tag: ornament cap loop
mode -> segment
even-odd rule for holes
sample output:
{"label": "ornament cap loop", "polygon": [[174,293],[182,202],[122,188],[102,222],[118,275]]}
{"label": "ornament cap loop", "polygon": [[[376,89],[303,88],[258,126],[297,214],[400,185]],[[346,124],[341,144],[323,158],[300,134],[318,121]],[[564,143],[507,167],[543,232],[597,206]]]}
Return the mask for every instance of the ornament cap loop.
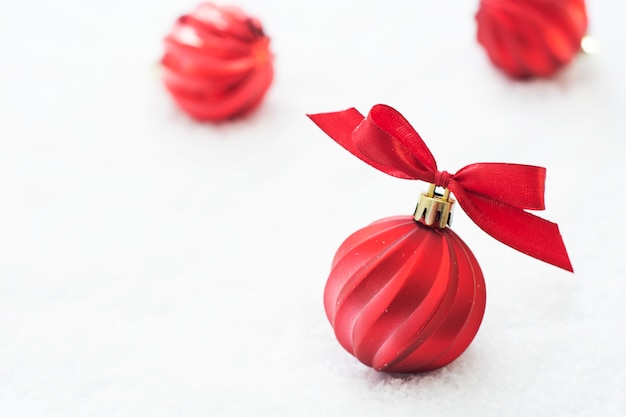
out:
{"label": "ornament cap loop", "polygon": [[446,188],[444,188],[443,194],[437,193],[435,184],[430,184],[428,191],[421,194],[414,214],[414,219],[429,226],[444,228],[451,225],[452,221],[452,213],[455,200],[450,197],[450,191]]}

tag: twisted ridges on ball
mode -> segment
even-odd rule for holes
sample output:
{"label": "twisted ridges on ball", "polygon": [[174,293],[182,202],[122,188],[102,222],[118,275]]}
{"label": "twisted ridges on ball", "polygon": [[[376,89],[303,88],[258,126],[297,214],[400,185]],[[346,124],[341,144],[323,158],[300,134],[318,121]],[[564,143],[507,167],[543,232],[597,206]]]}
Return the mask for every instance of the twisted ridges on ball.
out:
{"label": "twisted ridges on ball", "polygon": [[342,346],[365,364],[389,372],[420,372],[438,368],[451,362],[465,350],[475,335],[482,319],[485,303],[485,291],[483,277],[477,262],[465,244],[449,229],[433,229],[417,223],[409,215],[382,219],[354,233],[341,246],[337,252],[325,291],[325,306],[327,315]]}
{"label": "twisted ridges on ball", "polygon": [[584,0],[482,0],[476,18],[478,26],[477,39],[484,47],[491,61],[510,75],[517,78],[526,78],[534,76],[548,76],[570,61],[580,51],[581,41],[586,34],[588,23]]}
{"label": "twisted ridges on ball", "polygon": [[259,104],[273,80],[273,68],[272,55],[269,49],[269,38],[265,35],[260,22],[234,7],[220,7],[210,3],[202,3],[192,12],[179,18],[171,31],[165,39],[165,53],[161,62],[164,83],[178,105],[186,112],[198,120],[218,121],[248,112]]}

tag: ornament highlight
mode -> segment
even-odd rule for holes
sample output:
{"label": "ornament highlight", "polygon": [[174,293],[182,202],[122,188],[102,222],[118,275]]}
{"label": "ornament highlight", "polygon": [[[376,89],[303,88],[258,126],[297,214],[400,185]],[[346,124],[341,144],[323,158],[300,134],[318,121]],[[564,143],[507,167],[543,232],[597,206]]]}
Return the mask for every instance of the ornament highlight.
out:
{"label": "ornament highlight", "polygon": [[258,19],[248,16],[239,8],[232,6],[220,6],[210,3],[201,3],[191,13],[181,16],[165,39],[165,53],[161,60],[163,79],[165,86],[179,107],[193,118],[202,121],[220,121],[242,115],[249,112],[259,105],[273,80],[273,57],[269,48],[270,39],[266,36]]}
{"label": "ornament highlight", "polygon": [[493,64],[512,77],[516,78],[545,77],[553,75],[557,70],[568,64],[581,49],[581,43],[587,31],[588,21],[584,0],[481,0],[476,16],[478,41],[484,48]]}
{"label": "ornament highlight", "polygon": [[478,331],[484,313],[486,297],[484,279],[479,265],[469,248],[450,228],[453,204],[452,192],[469,217],[488,234],[519,251],[569,271],[573,271],[557,225],[524,211],[544,209],[545,168],[505,163],[481,163],[468,165],[454,174],[438,170],[434,158],[419,135],[402,115],[389,106],[375,105],[365,119],[355,108],[339,112],[308,115],[314,122],[335,141],[368,164],[390,175],[400,178],[426,181],[430,183],[429,191],[421,195],[413,217],[401,216],[382,219],[354,233],[343,242],[335,255],[324,293],[325,311],[340,344],[363,363],[379,371],[410,373],[428,371],[447,365],[465,351]]}

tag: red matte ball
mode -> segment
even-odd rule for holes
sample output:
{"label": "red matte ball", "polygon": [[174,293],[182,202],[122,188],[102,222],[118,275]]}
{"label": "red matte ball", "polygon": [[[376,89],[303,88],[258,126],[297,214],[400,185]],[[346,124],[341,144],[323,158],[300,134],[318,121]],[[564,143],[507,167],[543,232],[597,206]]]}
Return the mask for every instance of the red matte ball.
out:
{"label": "red matte ball", "polygon": [[429,371],[447,365],[464,352],[478,331],[484,313],[486,297],[483,275],[475,257],[463,241],[451,229],[430,227],[415,221],[411,216],[398,216],[380,220],[358,231],[345,240],[336,253],[325,289],[324,300],[326,313],[342,346],[363,363],[380,371],[406,373]]}
{"label": "red matte ball", "polygon": [[581,48],[581,41],[587,32],[588,21],[584,0],[481,0],[479,9],[476,15],[478,41],[485,49],[490,59],[495,65],[514,78],[528,78],[538,76],[549,76],[571,61]]}
{"label": "red matte ball", "polygon": [[248,16],[236,7],[223,7],[208,3],[201,3],[190,13],[180,17],[169,34],[165,37],[165,52],[161,61],[164,84],[179,107],[195,119],[202,121],[220,121],[244,114],[252,110],[261,102],[273,79],[273,57],[269,48],[270,39],[265,35],[261,23],[255,18]]}

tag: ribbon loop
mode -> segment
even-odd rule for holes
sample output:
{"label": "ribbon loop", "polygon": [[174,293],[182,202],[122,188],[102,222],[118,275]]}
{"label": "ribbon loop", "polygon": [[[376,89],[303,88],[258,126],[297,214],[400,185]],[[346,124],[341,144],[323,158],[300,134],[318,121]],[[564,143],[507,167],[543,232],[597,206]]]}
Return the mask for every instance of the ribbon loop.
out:
{"label": "ribbon loop", "polygon": [[366,119],[354,108],[339,112],[308,115],[324,132],[353,154],[378,170],[399,178],[426,181],[448,189],[454,193],[457,201],[471,219],[488,234],[505,244],[525,254],[569,271],[574,272],[557,225],[525,211],[525,209],[544,210],[545,168],[528,165],[501,163],[481,163],[468,165],[454,174],[438,170],[435,159],[419,135],[404,117],[393,108],[380,104],[373,107]]}

